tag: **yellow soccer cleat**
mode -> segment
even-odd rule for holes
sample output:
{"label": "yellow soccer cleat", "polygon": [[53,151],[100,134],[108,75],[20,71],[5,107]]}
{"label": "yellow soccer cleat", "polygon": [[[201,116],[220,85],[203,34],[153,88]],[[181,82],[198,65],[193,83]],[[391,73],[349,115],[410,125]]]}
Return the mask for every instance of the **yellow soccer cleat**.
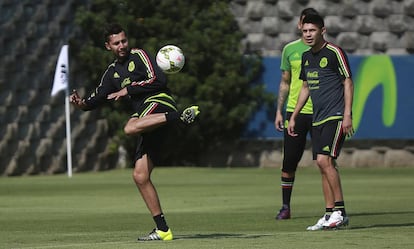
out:
{"label": "yellow soccer cleat", "polygon": [[184,123],[188,124],[192,123],[199,114],[200,113],[199,108],[198,106],[193,106],[186,108],[181,114],[180,118]]}
{"label": "yellow soccer cleat", "polygon": [[165,232],[157,229],[154,229],[154,230],[147,235],[147,236],[140,237],[139,236],[138,241],[148,241],[161,240],[166,241],[173,240],[173,235],[171,229],[167,229],[169,230]]}

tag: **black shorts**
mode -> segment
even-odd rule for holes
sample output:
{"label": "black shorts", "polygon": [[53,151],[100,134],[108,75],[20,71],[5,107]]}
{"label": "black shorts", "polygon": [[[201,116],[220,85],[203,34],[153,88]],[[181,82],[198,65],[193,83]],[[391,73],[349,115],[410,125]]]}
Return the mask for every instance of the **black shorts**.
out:
{"label": "black shorts", "polygon": [[[174,134],[175,123],[168,123],[158,127],[148,132],[138,134],[137,139],[137,146],[134,158],[134,162],[141,158],[146,154],[150,157],[154,164],[158,164],[162,160],[162,156],[166,149],[167,149],[170,136]],[[172,112],[177,111],[176,103],[172,97],[167,94],[163,93],[148,98],[145,100],[143,105],[138,108],[138,112],[133,114],[130,118],[140,118],[150,114],[157,113],[161,113]]]}
{"label": "black shorts", "polygon": [[331,120],[319,125],[313,127],[312,131],[313,137],[312,141],[313,153],[313,159],[316,160],[317,155],[320,154],[327,155],[335,159],[339,156],[341,150],[345,139],[345,135],[342,130],[342,120]]}
{"label": "black shorts", "polygon": [[297,168],[298,164],[301,159],[306,145],[307,137],[308,132],[312,137],[312,114],[299,114],[295,121],[295,132],[299,135],[295,137],[291,136],[287,133],[288,121],[293,113],[287,111],[286,116],[285,127],[284,131],[283,156],[282,172],[295,172]]}

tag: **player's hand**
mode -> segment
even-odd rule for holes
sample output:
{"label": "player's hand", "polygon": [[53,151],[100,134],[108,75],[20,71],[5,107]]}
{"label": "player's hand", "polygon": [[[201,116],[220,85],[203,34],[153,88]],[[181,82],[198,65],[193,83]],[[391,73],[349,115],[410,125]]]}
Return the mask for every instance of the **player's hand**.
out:
{"label": "player's hand", "polygon": [[125,87],[118,91],[110,94],[107,97],[107,99],[114,99],[115,101],[128,94],[127,88]]}
{"label": "player's hand", "polygon": [[344,116],[344,118],[342,122],[342,130],[345,135],[349,138],[353,136],[354,132],[354,130],[352,124],[352,118],[350,117]]}
{"label": "player's hand", "polygon": [[275,125],[276,130],[281,131],[283,131],[284,127],[284,120],[282,115],[278,112],[277,111],[274,123]]}
{"label": "player's hand", "polygon": [[73,90],[73,91],[69,98],[70,99],[70,103],[71,103],[75,104],[79,102],[80,98],[81,99],[76,90]]}
{"label": "player's hand", "polygon": [[291,118],[288,123],[287,131],[289,135],[294,137],[298,136],[298,134],[294,132],[296,131],[294,130],[295,126],[295,119],[293,118]]}
{"label": "player's hand", "polygon": [[84,100],[80,97],[76,90],[73,90],[73,91],[69,98],[70,103],[71,103],[76,107],[80,109],[83,109],[85,106]]}

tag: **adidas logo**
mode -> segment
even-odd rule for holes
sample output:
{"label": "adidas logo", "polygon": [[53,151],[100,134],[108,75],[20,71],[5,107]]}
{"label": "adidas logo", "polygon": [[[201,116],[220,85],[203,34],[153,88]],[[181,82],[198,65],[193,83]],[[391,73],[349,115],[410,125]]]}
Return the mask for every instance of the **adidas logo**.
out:
{"label": "adidas logo", "polygon": [[326,152],[330,152],[330,147],[329,146],[325,146],[325,148],[324,146],[322,150]]}

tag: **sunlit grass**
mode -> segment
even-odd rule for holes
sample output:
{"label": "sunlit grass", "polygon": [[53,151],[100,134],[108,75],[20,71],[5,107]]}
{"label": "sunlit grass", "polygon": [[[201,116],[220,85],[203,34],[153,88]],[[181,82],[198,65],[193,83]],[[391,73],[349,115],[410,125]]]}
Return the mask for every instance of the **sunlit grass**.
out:
{"label": "sunlit grass", "polygon": [[314,168],[300,168],[297,174],[292,203],[292,219],[281,221],[273,220],[281,204],[280,169],[237,168],[156,168],[153,175],[167,220],[175,235],[175,241],[141,243],[135,242],[138,236],[149,232],[155,226],[132,180],[130,169],[93,173],[76,173],[70,179],[65,175],[0,178],[0,248],[284,248],[411,248],[414,244],[414,225],[413,168],[373,169],[341,169],[341,173],[347,210],[350,216],[350,227],[346,230],[309,232],[304,229],[315,222],[324,211],[319,172]]}

